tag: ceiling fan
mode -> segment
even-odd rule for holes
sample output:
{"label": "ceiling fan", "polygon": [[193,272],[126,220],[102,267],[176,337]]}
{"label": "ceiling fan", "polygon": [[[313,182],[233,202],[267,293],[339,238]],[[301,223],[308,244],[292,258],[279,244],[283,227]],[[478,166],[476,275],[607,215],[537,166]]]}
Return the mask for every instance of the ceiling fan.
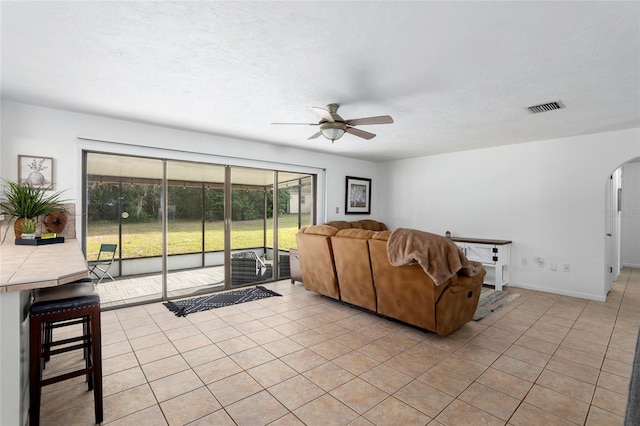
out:
{"label": "ceiling fan", "polygon": [[328,104],[326,108],[316,107],[311,107],[320,115],[321,119],[318,123],[271,123],[275,125],[304,125],[319,126],[320,130],[307,139],[315,139],[321,135],[333,142],[343,136],[345,132],[349,133],[368,140],[376,136],[375,134],[358,129],[353,126],[361,125],[384,124],[394,123],[392,117],[388,115],[344,120],[337,112],[340,104]]}

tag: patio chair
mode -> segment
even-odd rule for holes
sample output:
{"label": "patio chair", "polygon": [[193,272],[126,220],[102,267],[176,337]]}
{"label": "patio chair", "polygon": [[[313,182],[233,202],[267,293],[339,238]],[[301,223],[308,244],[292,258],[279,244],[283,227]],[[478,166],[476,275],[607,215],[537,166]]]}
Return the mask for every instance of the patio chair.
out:
{"label": "patio chair", "polygon": [[255,252],[251,251],[246,251],[232,254],[231,259],[231,273],[232,285],[238,285],[260,281],[264,280],[263,274],[268,270],[267,266]]}
{"label": "patio chair", "polygon": [[114,261],[116,252],[117,244],[101,244],[98,256],[96,260],[88,262],[89,274],[94,276],[99,280],[94,284],[96,285],[100,284],[107,276],[113,281],[115,280],[109,271]]}

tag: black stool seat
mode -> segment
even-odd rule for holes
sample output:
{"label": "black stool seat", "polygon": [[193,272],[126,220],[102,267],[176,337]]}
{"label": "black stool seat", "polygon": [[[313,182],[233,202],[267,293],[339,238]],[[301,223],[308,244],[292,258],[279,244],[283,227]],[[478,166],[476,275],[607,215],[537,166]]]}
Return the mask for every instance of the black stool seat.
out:
{"label": "black stool seat", "polygon": [[93,305],[100,304],[100,298],[98,294],[91,285],[80,283],[72,283],[61,286],[39,289],[35,291],[34,300],[29,311],[31,315],[58,310],[76,309]]}
{"label": "black stool seat", "polygon": [[[101,423],[103,419],[102,384],[100,310],[100,299],[92,284],[78,282],[60,286],[40,289],[34,291],[34,300],[30,309],[30,425],[39,425],[41,387],[82,375],[87,375],[88,389],[94,391],[95,419],[96,423]],[[50,356],[79,349],[84,351],[85,367],[53,377],[43,379],[42,374],[44,367]],[[79,336],[53,341],[53,328],[66,327],[75,324],[83,324],[82,331]]]}

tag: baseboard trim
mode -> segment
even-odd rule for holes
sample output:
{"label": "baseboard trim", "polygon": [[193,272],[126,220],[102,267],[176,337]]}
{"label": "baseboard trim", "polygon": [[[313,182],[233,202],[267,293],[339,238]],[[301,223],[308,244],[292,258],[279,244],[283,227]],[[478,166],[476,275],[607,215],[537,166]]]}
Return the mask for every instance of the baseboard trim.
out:
{"label": "baseboard trim", "polygon": [[543,287],[524,283],[517,283],[511,282],[508,287],[519,287],[525,289],[532,290],[559,295],[591,300],[602,302],[606,302],[606,295],[600,295],[588,293],[570,291],[559,289],[551,289],[547,287]]}
{"label": "baseboard trim", "polygon": [[635,264],[625,263],[621,265],[624,267],[633,268],[640,268],[640,264]]}

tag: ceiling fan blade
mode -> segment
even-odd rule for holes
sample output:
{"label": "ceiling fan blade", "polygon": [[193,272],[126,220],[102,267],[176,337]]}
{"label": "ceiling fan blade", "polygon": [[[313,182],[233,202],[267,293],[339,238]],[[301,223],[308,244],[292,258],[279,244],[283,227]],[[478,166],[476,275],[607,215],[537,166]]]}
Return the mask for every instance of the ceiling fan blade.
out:
{"label": "ceiling fan blade", "polygon": [[360,125],[383,124],[390,124],[394,122],[391,116],[387,115],[382,116],[378,116],[346,120],[345,123],[349,125]]}
{"label": "ceiling fan blade", "polygon": [[358,129],[350,127],[347,127],[345,130],[346,132],[354,135],[368,140],[371,139],[376,136],[375,134]]}
{"label": "ceiling fan blade", "polygon": [[284,123],[279,122],[275,123],[270,123],[273,125],[303,125],[316,126],[319,124],[317,123]]}
{"label": "ceiling fan blade", "polygon": [[308,138],[306,139],[309,140],[314,139],[319,137],[322,133],[320,132],[318,132],[314,134]]}
{"label": "ceiling fan blade", "polygon": [[334,122],[335,121],[333,117],[329,111],[327,109],[319,107],[312,107],[313,110],[323,119],[330,122]]}

